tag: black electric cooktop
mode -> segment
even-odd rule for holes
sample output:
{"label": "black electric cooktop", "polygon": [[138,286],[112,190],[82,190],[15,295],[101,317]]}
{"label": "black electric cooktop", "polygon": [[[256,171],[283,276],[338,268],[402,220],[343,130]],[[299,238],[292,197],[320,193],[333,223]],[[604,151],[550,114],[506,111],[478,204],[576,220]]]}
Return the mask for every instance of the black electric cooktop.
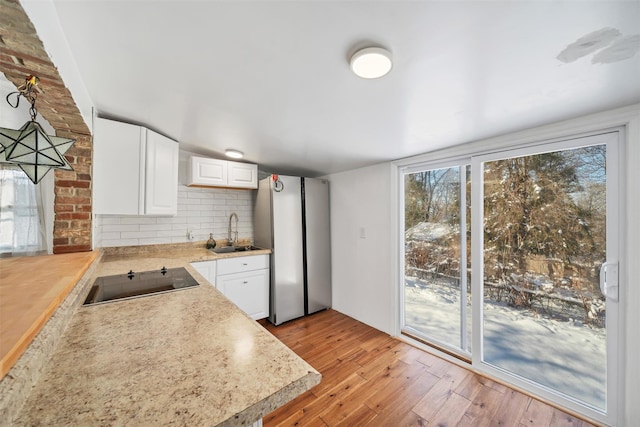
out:
{"label": "black electric cooktop", "polygon": [[128,299],[160,293],[170,292],[196,286],[199,285],[188,272],[185,268],[177,268],[167,269],[164,267],[159,270],[140,272],[130,271],[126,274],[100,277],[96,279],[83,305],[88,305],[109,302],[124,299]]}

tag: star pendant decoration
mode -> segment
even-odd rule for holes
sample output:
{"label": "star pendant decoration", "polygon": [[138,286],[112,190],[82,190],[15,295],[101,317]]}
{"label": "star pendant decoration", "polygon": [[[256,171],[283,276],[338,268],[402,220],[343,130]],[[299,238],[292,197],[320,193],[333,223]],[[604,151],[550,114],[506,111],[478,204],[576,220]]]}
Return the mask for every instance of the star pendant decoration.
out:
{"label": "star pendant decoration", "polygon": [[0,128],[0,162],[16,164],[24,171],[32,182],[36,184],[53,168],[67,170],[73,170],[63,155],[76,141],[68,138],[47,135],[38,122],[31,120],[17,130],[5,128]]}

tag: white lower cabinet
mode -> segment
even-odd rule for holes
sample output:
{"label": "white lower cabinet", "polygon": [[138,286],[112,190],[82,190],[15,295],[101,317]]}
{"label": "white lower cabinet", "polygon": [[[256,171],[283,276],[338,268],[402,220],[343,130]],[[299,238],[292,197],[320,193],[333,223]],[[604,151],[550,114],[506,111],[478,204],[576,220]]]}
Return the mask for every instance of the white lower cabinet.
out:
{"label": "white lower cabinet", "polygon": [[226,258],[215,261],[207,261],[190,263],[194,268],[230,300],[251,317],[256,320],[265,318],[269,316],[269,255],[246,256]]}
{"label": "white lower cabinet", "polygon": [[195,262],[191,263],[191,266],[206,279],[212,284],[216,283],[215,282],[216,274],[216,266],[217,261],[213,260],[211,261],[207,261]]}
{"label": "white lower cabinet", "polygon": [[262,319],[269,316],[269,255],[256,255],[252,256],[227,258],[219,260],[217,266],[216,287],[228,298],[255,320]]}
{"label": "white lower cabinet", "polygon": [[255,320],[266,318],[269,314],[268,297],[268,270],[256,270],[254,271],[217,276],[216,283],[216,287],[226,296],[251,317]]}

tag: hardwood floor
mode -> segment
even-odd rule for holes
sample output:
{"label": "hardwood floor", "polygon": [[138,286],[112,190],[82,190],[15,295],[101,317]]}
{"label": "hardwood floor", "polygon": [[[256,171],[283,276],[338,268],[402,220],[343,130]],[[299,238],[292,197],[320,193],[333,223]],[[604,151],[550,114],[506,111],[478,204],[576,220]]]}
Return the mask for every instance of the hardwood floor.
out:
{"label": "hardwood floor", "polygon": [[324,375],[321,383],[281,408],[263,418],[263,426],[373,426],[377,427],[426,426],[592,426],[585,422],[532,398],[416,348],[333,310],[328,310],[275,327],[264,320],[262,325]]}

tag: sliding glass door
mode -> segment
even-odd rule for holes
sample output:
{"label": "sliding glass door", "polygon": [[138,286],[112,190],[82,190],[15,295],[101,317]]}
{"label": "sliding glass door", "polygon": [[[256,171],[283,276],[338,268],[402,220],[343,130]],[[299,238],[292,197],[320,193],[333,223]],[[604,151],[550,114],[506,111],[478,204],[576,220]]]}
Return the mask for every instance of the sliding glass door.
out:
{"label": "sliding glass door", "polygon": [[[475,228],[474,266],[477,274],[473,281],[483,298],[474,302],[479,322],[473,335],[480,352],[474,358],[474,364],[500,377],[509,379],[519,385],[564,397],[570,402],[606,415],[615,392],[617,311],[617,279],[614,274],[618,257],[617,144],[618,132],[603,134],[472,158],[476,182],[473,188],[473,199],[478,206]],[[602,292],[607,285],[612,286],[606,295]]]}
{"label": "sliding glass door", "polygon": [[401,313],[403,333],[471,362],[476,369],[603,422],[612,422],[616,393],[617,363],[618,302],[620,291],[617,274],[619,224],[618,131],[484,154],[470,157],[469,164],[417,165],[403,169],[404,257]]}

